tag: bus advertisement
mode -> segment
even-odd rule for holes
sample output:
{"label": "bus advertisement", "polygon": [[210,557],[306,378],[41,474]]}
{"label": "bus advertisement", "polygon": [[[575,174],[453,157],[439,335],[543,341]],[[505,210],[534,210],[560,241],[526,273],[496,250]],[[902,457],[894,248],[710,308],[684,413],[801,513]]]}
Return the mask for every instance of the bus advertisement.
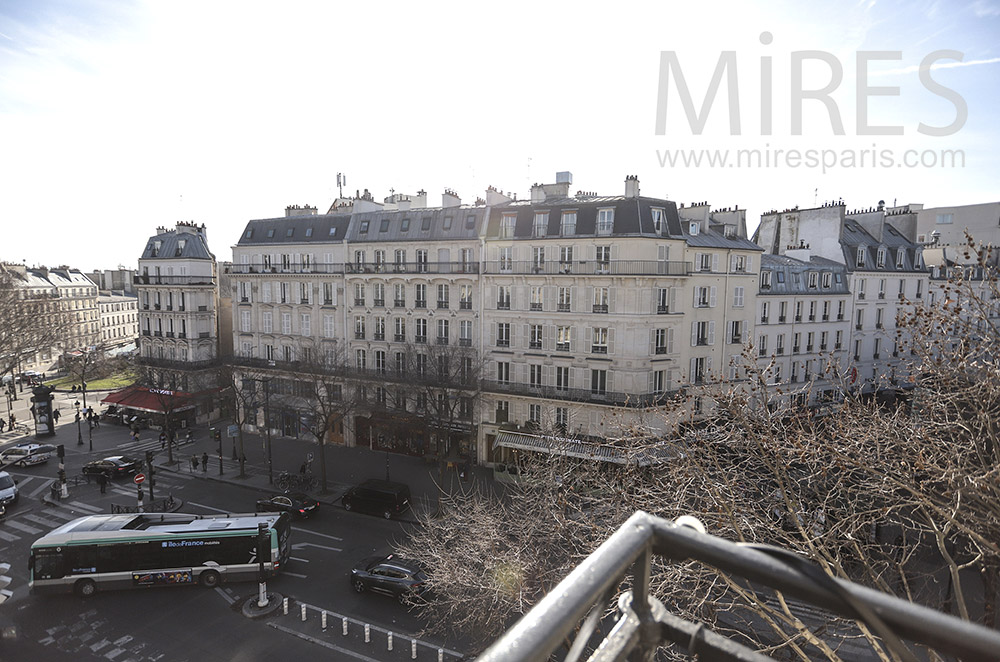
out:
{"label": "bus advertisement", "polygon": [[32,592],[75,592],[84,597],[101,590],[168,585],[199,584],[210,588],[224,582],[257,580],[260,567],[258,548],[259,525],[263,524],[271,553],[263,565],[266,576],[272,576],[287,562],[290,552],[290,521],[287,513],[199,515],[176,513],[159,514],[93,515],[74,520],[54,529],[32,545],[29,561],[29,585]]}

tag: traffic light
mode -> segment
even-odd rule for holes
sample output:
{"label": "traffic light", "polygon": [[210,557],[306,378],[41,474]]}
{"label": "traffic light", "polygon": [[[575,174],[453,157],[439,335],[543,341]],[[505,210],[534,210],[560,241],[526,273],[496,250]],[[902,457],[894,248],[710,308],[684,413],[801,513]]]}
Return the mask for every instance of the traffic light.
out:
{"label": "traffic light", "polygon": [[59,444],[57,447],[57,457],[61,459],[65,458],[65,449],[63,444]]}
{"label": "traffic light", "polygon": [[6,574],[10,569],[10,563],[0,563],[0,573],[5,573],[0,575],[0,603],[4,602],[12,596],[12,591],[6,588],[12,581],[12,578]]}
{"label": "traffic light", "polygon": [[212,428],[211,431],[213,436],[213,440],[217,442],[221,442],[221,430],[220,430],[216,428]]}

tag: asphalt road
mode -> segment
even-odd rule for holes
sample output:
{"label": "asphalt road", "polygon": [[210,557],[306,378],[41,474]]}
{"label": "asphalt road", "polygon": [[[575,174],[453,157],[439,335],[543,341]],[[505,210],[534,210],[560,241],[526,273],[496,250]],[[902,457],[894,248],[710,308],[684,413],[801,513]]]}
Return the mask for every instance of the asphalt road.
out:
{"label": "asphalt road", "polygon": [[[58,461],[54,456],[48,463],[27,468],[8,469],[19,483],[21,502],[9,507],[6,520],[0,523],[0,559],[11,564],[13,598],[0,606],[0,626],[16,627],[17,639],[0,641],[0,660],[232,660],[336,659],[355,660],[400,660],[381,647],[347,638],[332,648],[309,639],[319,631],[296,635],[287,631],[296,624],[296,614],[252,621],[239,614],[238,606],[258,591],[255,583],[230,584],[211,590],[188,586],[99,593],[91,598],[29,595],[27,588],[27,560],[29,544],[49,530],[78,516],[109,511],[112,503],[134,505],[136,488],[127,478],[114,482],[102,496],[96,483],[71,486],[69,498],[54,506],[41,501],[55,475]],[[405,535],[406,524],[344,511],[341,507],[324,504],[315,518],[293,523],[293,558],[281,575],[268,583],[268,589],[305,603],[351,617],[353,623],[368,623],[403,638],[417,636],[422,626],[419,615],[385,596],[353,593],[348,580],[350,568],[362,557],[390,551],[391,542]],[[158,472],[156,497],[169,493],[185,502],[181,513],[252,512],[256,498],[264,493],[258,488],[219,482],[200,472],[183,471],[178,473]],[[67,444],[67,473],[74,476],[87,460],[129,450],[118,429],[118,435],[100,430],[93,454],[87,445]]]}

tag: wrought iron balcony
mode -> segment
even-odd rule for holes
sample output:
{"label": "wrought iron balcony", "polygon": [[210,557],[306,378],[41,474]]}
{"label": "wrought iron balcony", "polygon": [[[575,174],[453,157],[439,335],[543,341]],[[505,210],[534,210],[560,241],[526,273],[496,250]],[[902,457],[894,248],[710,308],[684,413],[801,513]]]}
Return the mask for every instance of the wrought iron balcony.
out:
{"label": "wrought iron balcony", "polygon": [[215,285],[215,279],[211,276],[189,275],[171,275],[137,274],[133,276],[133,283],[137,285],[162,285],[167,286],[190,285]]}
{"label": "wrought iron balcony", "polygon": [[617,406],[648,407],[661,403],[668,394],[664,392],[652,393],[629,393],[605,391],[601,392],[595,392],[591,389],[568,388],[556,385],[534,385],[517,382],[482,380],[482,389],[487,392],[543,398],[547,399]]}
{"label": "wrought iron balcony", "polygon": [[[476,659],[480,662],[546,662],[572,640],[562,661],[575,662],[586,655],[598,661],[655,659],[656,649],[667,646],[701,660],[765,661],[773,659],[699,623],[688,621],[670,613],[663,603],[648,594],[653,554],[679,562],[694,559],[717,569],[722,574],[741,577],[845,617],[860,620],[895,653],[894,658],[913,659],[900,639],[927,645],[946,658],[993,660],[1000,649],[1000,633],[829,575],[797,554],[780,548],[763,545],[738,544],[699,532],[701,525],[696,520],[685,526],[638,511],[497,641]],[[616,620],[605,637],[601,628],[608,603],[629,575],[632,587],[618,599]]]}
{"label": "wrought iron balcony", "polygon": [[484,273],[489,274],[548,275],[633,275],[688,276],[692,271],[693,263],[681,261],[635,260],[619,260],[603,261],[589,260],[550,262],[538,264],[531,260],[523,261],[498,260],[485,262]]}

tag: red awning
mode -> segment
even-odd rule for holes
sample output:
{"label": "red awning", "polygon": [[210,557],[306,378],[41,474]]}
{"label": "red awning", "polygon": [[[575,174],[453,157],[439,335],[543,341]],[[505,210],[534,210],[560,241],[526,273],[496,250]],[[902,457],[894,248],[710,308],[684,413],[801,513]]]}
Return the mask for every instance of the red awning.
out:
{"label": "red awning", "polygon": [[196,406],[192,401],[192,394],[178,391],[160,390],[153,390],[143,387],[132,387],[110,394],[103,399],[102,403],[113,404],[118,406],[146,412],[163,414],[169,412],[174,413],[191,409]]}

